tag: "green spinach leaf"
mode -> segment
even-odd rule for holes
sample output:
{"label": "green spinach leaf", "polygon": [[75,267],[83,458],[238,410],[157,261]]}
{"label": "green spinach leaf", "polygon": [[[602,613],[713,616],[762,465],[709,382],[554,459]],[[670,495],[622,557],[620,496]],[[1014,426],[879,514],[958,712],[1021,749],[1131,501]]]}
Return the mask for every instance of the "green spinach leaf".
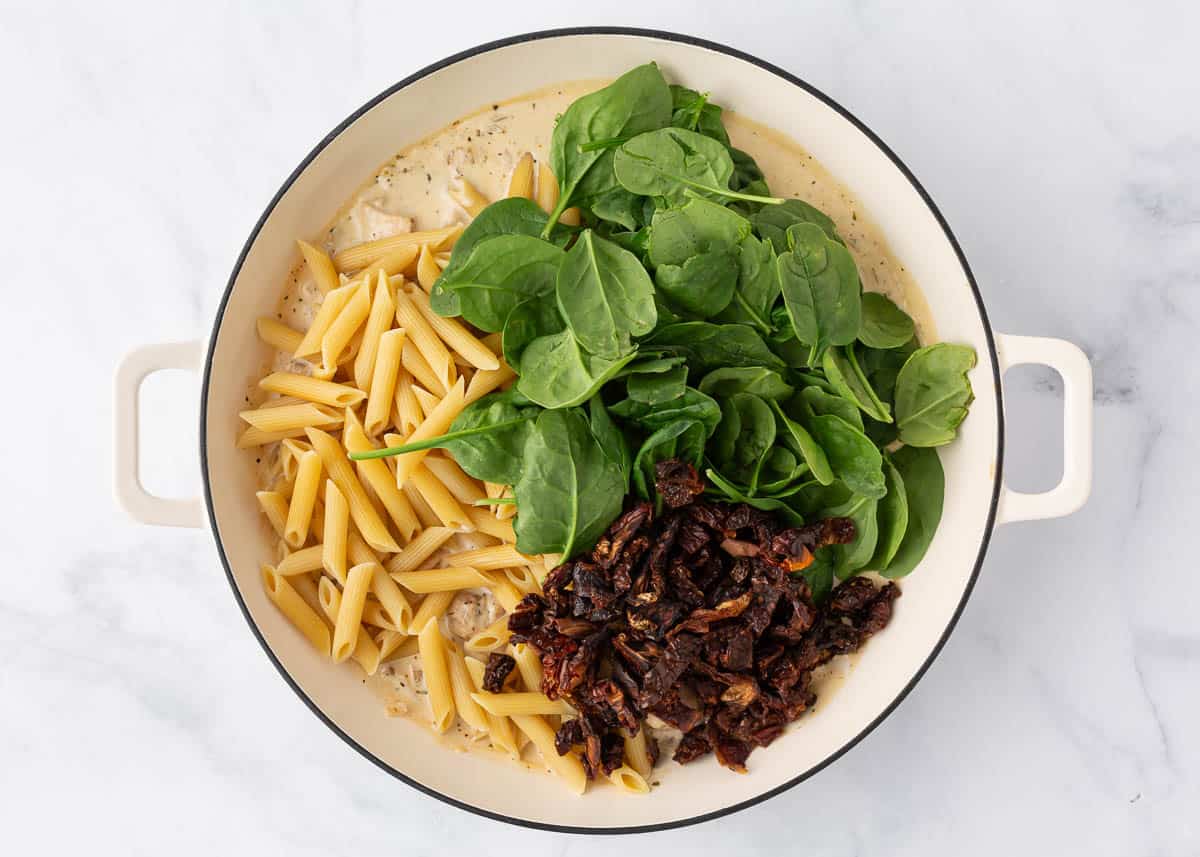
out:
{"label": "green spinach leaf", "polygon": [[561,408],[579,405],[590,398],[636,356],[635,350],[616,360],[609,360],[583,352],[569,329],[558,333],[540,337],[528,344],[521,356],[522,373],[518,379],[516,389],[533,401],[545,408]]}
{"label": "green spinach leaf", "polygon": [[727,146],[729,139],[721,118],[723,108],[709,101],[708,93],[702,93],[677,85],[671,85],[673,108],[671,122],[672,126],[698,132]]}
{"label": "green spinach leaf", "polygon": [[750,217],[756,233],[762,238],[770,241],[779,255],[785,253],[790,249],[787,231],[797,224],[812,224],[818,227],[828,239],[840,244],[844,243],[838,234],[832,220],[818,209],[799,199],[789,199],[779,206],[765,206]]}
{"label": "green spinach leaf", "polygon": [[862,310],[861,325],[858,335],[859,341],[872,348],[889,349],[901,347],[911,340],[915,331],[913,320],[885,295],[875,292],[864,292],[862,296]]}
{"label": "green spinach leaf", "polygon": [[736,485],[712,468],[707,468],[705,473],[714,493],[730,502],[743,503],[753,508],[778,514],[791,526],[803,526],[804,517],[783,500],[775,498],[749,496]]}
{"label": "green spinach leaf", "polygon": [[833,346],[825,352],[822,363],[826,377],[841,397],[850,402],[874,420],[884,423],[892,423],[892,417],[889,406],[879,398],[864,375],[856,359],[853,342],[843,350]]}
{"label": "green spinach leaf", "polygon": [[698,321],[660,325],[646,341],[646,345],[684,356],[692,369],[699,374],[715,368],[735,366],[763,367],[782,371],[786,366],[766,345],[759,334],[749,326],[737,324],[720,324]]}
{"label": "green spinach leaf", "polygon": [[813,436],[824,451],[835,475],[855,493],[871,499],[878,499],[887,493],[882,468],[882,455],[866,435],[839,417],[832,415],[812,416],[808,423]]}
{"label": "green spinach leaf", "polygon": [[564,253],[558,246],[527,235],[512,234],[494,236],[478,243],[466,262],[437,281],[436,288],[455,294],[460,316],[483,331],[496,332],[502,330],[509,315],[519,303],[553,290]]}
{"label": "green spinach leaf", "polygon": [[514,484],[520,476],[524,445],[533,427],[533,420],[541,409],[530,406],[529,401],[515,392],[509,391],[485,396],[467,406],[452,423],[449,429],[450,434],[476,429],[487,429],[479,433],[446,442],[443,446],[463,470],[477,479],[507,485]]}
{"label": "green spinach leaf", "polygon": [[785,305],[797,339],[809,347],[808,365],[817,366],[825,350],[832,345],[844,345],[854,341],[860,326],[860,286],[858,272],[852,257],[843,245],[831,239],[815,224],[802,223],[788,228],[787,237],[793,248],[776,258],[780,282]]}
{"label": "green spinach leaf", "polygon": [[904,481],[900,473],[893,463],[890,456],[885,455],[883,467],[887,492],[879,501],[877,506],[878,538],[874,553],[867,565],[868,568],[876,570],[886,569],[892,562],[904,538],[908,525],[908,504]]}
{"label": "green spinach leaf", "polygon": [[632,457],[628,442],[620,428],[611,418],[600,396],[596,395],[588,401],[589,425],[593,436],[600,445],[606,456],[620,468],[624,485],[624,492],[628,494],[632,465]]}
{"label": "green spinach leaf", "polygon": [[727,250],[716,250],[690,257],[683,265],[660,265],[655,272],[655,283],[658,289],[672,305],[691,315],[707,318],[717,315],[729,305],[738,282],[739,270],[737,255]]}
{"label": "green spinach leaf", "polygon": [[843,504],[829,509],[822,513],[822,517],[847,517],[854,521],[856,529],[856,538],[848,545],[838,545],[818,551],[818,556],[824,553],[832,560],[837,577],[844,580],[868,565],[875,551],[879,534],[877,516],[878,499],[855,495]]}
{"label": "green spinach leaf", "polygon": [[814,415],[832,414],[838,416],[852,425],[860,431],[864,430],[862,415],[859,409],[853,403],[818,386],[810,386],[802,389],[799,394],[808,410]]}
{"label": "green spinach leaf", "polygon": [[890,459],[902,481],[907,504],[907,526],[903,539],[886,567],[878,569],[884,577],[896,579],[907,575],[920,563],[933,539],[942,515],[944,498],[944,475],[937,451],[929,448],[903,447],[891,454]]}
{"label": "green spinach leaf", "polygon": [[696,198],[679,207],[658,209],[652,219],[648,244],[648,256],[652,265],[683,265],[690,257],[716,250],[734,250],[751,233],[750,221],[719,204],[705,199]]}
{"label": "green spinach leaf", "polygon": [[715,400],[693,388],[687,387],[683,395],[663,404],[653,406],[630,399],[621,400],[611,407],[610,412],[619,419],[633,424],[644,431],[651,432],[679,420],[693,420],[702,424],[705,430],[705,437],[711,436],[721,419],[721,410]]}
{"label": "green spinach leaf", "polygon": [[688,371],[686,366],[682,365],[660,373],[648,373],[636,372],[628,376],[627,388],[629,399],[648,405],[659,405],[673,400],[683,395],[686,387]]}
{"label": "green spinach leaf", "polygon": [[822,485],[831,485],[834,481],[835,475],[828,457],[820,445],[803,425],[789,416],[777,401],[773,405],[779,425],[779,432],[785,445],[801,456],[817,482]]}
{"label": "green spinach leaf", "polygon": [[734,167],[728,151],[722,143],[694,131],[669,127],[638,135],[622,145],[615,153],[613,164],[617,181],[629,192],[643,196],[663,197],[673,204],[683,204],[688,190],[712,197],[741,196],[728,188]]}
{"label": "green spinach leaf", "polygon": [[563,259],[557,275],[556,293],[559,309],[580,346],[592,355],[611,360],[625,356],[632,348],[632,338],[644,335],[653,330],[657,320],[653,284],[645,269],[633,254],[606,240],[596,237],[591,230],[585,230]]}
{"label": "green spinach leaf", "polygon": [[714,368],[704,376],[698,386],[698,390],[716,398],[724,398],[737,393],[749,393],[765,399],[785,399],[791,396],[794,390],[777,371],[760,366],[752,367],[731,367]]}
{"label": "green spinach leaf", "polygon": [[763,399],[748,393],[736,393],[720,402],[721,419],[708,445],[708,453],[716,465],[722,472],[749,484],[753,493],[757,474],[763,460],[775,442],[776,424],[771,408]]}
{"label": "green spinach leaf", "polygon": [[738,256],[738,277],[731,301],[725,309],[716,316],[716,320],[729,323],[741,323],[751,325],[764,334],[772,333],[771,310],[780,293],[779,281],[774,252],[769,242],[748,235],[740,244]]}
{"label": "green spinach leaf", "polygon": [[910,356],[897,376],[895,391],[895,415],[900,440],[909,446],[926,447],[940,446],[952,441],[974,397],[970,382],[965,374],[977,363],[974,350],[966,346],[940,343],[919,349]]}
{"label": "green spinach leaf", "polygon": [[520,373],[522,357],[527,346],[537,338],[562,332],[566,326],[559,312],[556,299],[552,292],[522,302],[513,308],[505,321],[502,336],[502,348],[505,359],[511,368]]}

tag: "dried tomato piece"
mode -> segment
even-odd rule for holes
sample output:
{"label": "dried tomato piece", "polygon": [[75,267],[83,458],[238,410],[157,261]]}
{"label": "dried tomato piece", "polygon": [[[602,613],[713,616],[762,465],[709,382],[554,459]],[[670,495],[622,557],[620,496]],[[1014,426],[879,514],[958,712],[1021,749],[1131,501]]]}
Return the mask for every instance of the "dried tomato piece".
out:
{"label": "dried tomato piece", "polygon": [[516,667],[515,659],[505,653],[491,653],[486,664],[483,679],[483,689],[493,693],[500,693],[503,689],[504,682]]}

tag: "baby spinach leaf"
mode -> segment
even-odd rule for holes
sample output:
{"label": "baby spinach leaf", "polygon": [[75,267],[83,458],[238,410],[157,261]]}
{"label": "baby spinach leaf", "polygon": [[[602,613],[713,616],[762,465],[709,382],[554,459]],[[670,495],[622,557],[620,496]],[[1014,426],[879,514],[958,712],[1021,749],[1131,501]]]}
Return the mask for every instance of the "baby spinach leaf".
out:
{"label": "baby spinach leaf", "polygon": [[653,285],[644,267],[632,253],[585,230],[563,259],[557,275],[556,293],[559,309],[580,346],[597,357],[614,360],[628,353],[632,347],[632,338],[650,333],[657,321]]}
{"label": "baby spinach leaf", "polygon": [[663,197],[673,204],[682,204],[686,199],[685,192],[690,189],[707,196],[719,197],[733,193],[728,186],[733,170],[733,164],[727,149],[722,143],[691,130],[669,127],[638,135],[622,145],[615,153],[613,164],[617,181],[629,192],[644,196]]}
{"label": "baby spinach leaf", "polygon": [[866,346],[854,348],[856,359],[868,382],[882,400],[889,403],[893,401],[896,380],[899,372],[910,354],[918,348],[915,338],[897,348],[887,349],[877,349]]}
{"label": "baby spinach leaf", "polygon": [[859,341],[872,348],[885,349],[899,348],[911,340],[915,330],[913,320],[885,295],[875,292],[864,292],[862,296],[862,309],[861,324],[858,336]]}
{"label": "baby spinach leaf", "polygon": [[733,250],[751,233],[749,221],[719,204],[705,199],[696,198],[679,207],[660,209],[653,216],[648,245],[648,256],[653,266],[670,265],[682,265],[692,256],[715,250]]}
{"label": "baby spinach leaf", "polygon": [[665,126],[671,120],[672,98],[665,80],[655,63],[649,63],[630,70],[607,87],[575,100],[557,121],[551,138],[550,155],[551,166],[560,183],[560,199],[543,232],[547,232],[567,208],[572,205],[577,186],[604,153],[603,149],[584,150],[584,144],[594,141],[628,137]]}
{"label": "baby spinach leaf", "polygon": [[582,411],[573,409],[545,410],[537,419],[524,446],[522,474],[513,486],[519,512],[514,523],[518,550],[524,553],[562,553],[565,559],[591,547],[623,507],[624,479],[619,465],[611,460],[593,434]]}
{"label": "baby spinach leaf", "polygon": [[808,409],[815,415],[830,414],[838,416],[852,425],[860,431],[864,430],[862,415],[858,408],[853,403],[818,386],[810,386],[802,389],[800,395]]}
{"label": "baby spinach leaf", "polygon": [[811,223],[802,223],[790,227],[786,235],[793,249],[778,256],[777,263],[782,293],[787,311],[798,340],[809,346],[808,365],[817,365],[826,349],[832,345],[844,345],[854,341],[860,326],[860,287],[858,273],[853,258],[843,245],[829,238],[818,226]]}
{"label": "baby spinach leaf", "polygon": [[619,419],[632,423],[644,431],[651,432],[671,423],[684,419],[697,421],[704,426],[706,437],[711,436],[721,419],[721,411],[716,401],[695,389],[687,387],[683,395],[663,404],[653,406],[627,398],[613,405],[609,411]]}
{"label": "baby spinach leaf", "polygon": [[[735,190],[744,191],[758,195],[768,196],[770,193],[763,173],[752,156],[741,150],[730,146],[729,150],[734,169],[729,185]],[[782,208],[785,204],[775,208]]]}
{"label": "baby spinach leaf", "polygon": [[784,446],[776,445],[770,449],[763,459],[757,475],[757,494],[761,496],[779,497],[788,496],[800,488],[798,481],[809,475],[810,471],[807,465],[800,461],[792,451]]}
{"label": "baby spinach leaf", "polygon": [[790,249],[787,234],[788,229],[795,225],[804,223],[816,225],[831,240],[838,243],[843,243],[832,220],[818,209],[799,199],[788,199],[783,204],[775,206],[765,206],[751,216],[751,222],[756,233],[762,238],[770,241],[779,255],[785,253]]}
{"label": "baby spinach leaf", "polygon": [[724,398],[737,393],[748,393],[767,399],[784,399],[790,397],[794,391],[778,372],[761,366],[751,367],[737,367],[729,366],[710,370],[697,385],[700,391],[716,398]]}
{"label": "baby spinach leaf", "polygon": [[721,118],[722,108],[709,101],[708,93],[702,93],[677,85],[670,85],[673,103],[671,126],[696,131],[725,145],[730,143]]}
{"label": "baby spinach leaf", "polygon": [[610,416],[600,396],[596,395],[588,401],[589,424],[592,434],[603,450],[606,456],[620,468],[624,485],[624,492],[628,493],[632,464],[632,459],[629,445],[623,433]]}
{"label": "baby spinach leaf", "polygon": [[833,415],[812,416],[808,423],[813,436],[824,450],[834,474],[854,493],[874,499],[884,496],[886,489],[882,468],[882,454],[863,433],[841,418]]}
{"label": "baby spinach leaf", "polygon": [[907,575],[920,563],[932,541],[942,515],[944,498],[944,475],[938,454],[934,449],[905,446],[895,451],[889,457],[903,485],[907,509],[907,526],[903,538],[889,563],[878,571],[885,577],[895,579]]}
{"label": "baby spinach leaf", "polygon": [[655,492],[655,465],[660,461],[678,458],[699,467],[703,455],[706,436],[704,426],[695,420],[681,419],[663,426],[652,433],[643,442],[634,460],[632,477],[635,490],[643,499],[651,499]]}
{"label": "baby spinach leaf", "polygon": [[817,482],[823,485],[831,485],[836,477],[826,453],[803,425],[789,416],[778,402],[772,402],[778,422],[782,442],[803,458]]}
{"label": "baby spinach leaf", "polygon": [[831,485],[823,485],[814,481],[802,484],[796,492],[790,496],[789,503],[802,515],[810,519],[823,516],[825,510],[848,502],[854,494],[841,482],[835,480]]}
{"label": "baby spinach leaf", "polygon": [[844,350],[834,347],[826,351],[822,361],[822,366],[827,378],[842,398],[852,403],[864,413],[879,422],[892,423],[890,408],[882,401],[869,384],[856,360],[852,342]]}
{"label": "baby spinach leaf", "polygon": [[502,347],[505,359],[511,368],[520,373],[522,356],[526,347],[537,338],[561,332],[566,326],[559,312],[555,297],[551,292],[520,302],[509,314],[504,324],[502,336]]}
{"label": "baby spinach leaf", "polygon": [[875,551],[878,538],[877,505],[879,499],[855,495],[846,503],[829,509],[822,513],[822,517],[847,517],[854,521],[856,529],[856,538],[848,545],[837,545],[819,552],[830,551],[827,555],[832,559],[837,577],[844,580],[868,565]]}
{"label": "baby spinach leaf", "polygon": [[771,408],[763,399],[748,393],[736,393],[720,402],[721,419],[708,445],[708,452],[714,463],[723,472],[750,484],[752,493],[760,463],[775,442],[776,424]]}
{"label": "baby spinach leaf", "polygon": [[478,243],[468,259],[457,268],[441,275],[435,287],[455,294],[458,304],[458,314],[476,327],[489,332],[501,331],[511,311],[521,302],[553,290],[564,252],[555,245],[527,235],[510,234],[493,236]]}
{"label": "baby spinach leaf", "polygon": [[569,329],[558,333],[540,337],[529,343],[521,356],[522,373],[518,379],[516,389],[533,401],[545,408],[561,408],[579,405],[586,401],[637,355],[635,350],[616,360],[608,360],[582,351]]}
{"label": "baby spinach leaf", "polygon": [[629,376],[627,383],[628,397],[633,400],[649,405],[656,405],[671,401],[683,395],[685,391],[688,371],[686,366],[679,366],[662,373],[634,373]]}
{"label": "baby spinach leaf", "polygon": [[662,356],[666,352],[659,352],[649,348],[641,348],[638,359],[626,365],[616,377],[622,377],[637,374],[653,374],[664,373],[683,365],[686,361],[684,357],[678,355]]}
{"label": "baby spinach leaf", "polygon": [[769,242],[760,240],[752,236],[746,236],[739,245],[737,282],[729,305],[715,317],[722,322],[750,324],[765,334],[772,332],[771,309],[780,293],[780,289],[774,253]]}
{"label": "baby spinach leaf", "polygon": [[690,257],[683,265],[660,265],[655,272],[655,283],[659,291],[675,306],[687,313],[704,318],[715,316],[728,306],[734,295],[739,273],[737,257],[733,252],[726,250],[716,250]]}
{"label": "baby spinach leaf", "polygon": [[867,565],[868,568],[878,570],[887,568],[895,556],[904,538],[908,523],[908,503],[903,479],[889,456],[885,454],[883,467],[887,492],[885,496],[879,500],[877,508],[878,538],[874,553]]}
{"label": "baby spinach leaf", "polygon": [[725,324],[721,325],[698,321],[676,323],[658,327],[646,341],[646,346],[657,348],[684,356],[695,373],[703,373],[713,368],[733,366],[761,366],[781,371],[785,368],[783,362],[767,348],[761,337],[753,328],[738,324]]}
{"label": "baby spinach leaf", "polygon": [[748,496],[739,487],[712,468],[707,468],[705,474],[714,492],[730,502],[743,503],[753,508],[778,514],[791,526],[803,526],[804,518],[787,503],[779,499],[773,498]]}
{"label": "baby spinach leaf", "polygon": [[946,343],[940,343],[919,349],[910,356],[898,374],[895,390],[895,415],[900,439],[908,446],[927,447],[943,445],[952,442],[974,396],[966,373],[976,364],[976,354],[970,347]]}
{"label": "baby spinach leaf", "polygon": [[442,445],[468,474],[480,480],[507,485],[514,484],[520,476],[524,446],[533,428],[533,420],[541,409],[530,406],[529,401],[517,393],[510,391],[485,396],[467,406],[451,424],[449,433],[453,434],[474,429],[490,429],[476,434],[449,441]]}

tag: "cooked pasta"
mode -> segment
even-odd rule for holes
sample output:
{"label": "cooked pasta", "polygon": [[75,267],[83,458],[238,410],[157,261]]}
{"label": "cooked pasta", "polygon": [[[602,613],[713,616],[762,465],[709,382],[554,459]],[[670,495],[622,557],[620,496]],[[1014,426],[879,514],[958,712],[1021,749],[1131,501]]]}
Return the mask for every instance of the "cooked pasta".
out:
{"label": "cooked pasta", "polygon": [[363,339],[354,361],[352,375],[355,386],[367,393],[369,398],[372,387],[372,377],[380,344],[381,337],[390,329],[394,314],[393,288],[386,274],[380,272],[369,314],[363,330]]}
{"label": "cooked pasta", "polygon": [[533,199],[533,185],[534,181],[533,170],[534,163],[532,153],[526,152],[521,157],[514,168],[509,180],[507,195],[509,198],[518,197],[529,199]]}
{"label": "cooked pasta", "polygon": [[347,570],[347,542],[349,522],[349,507],[344,496],[331,479],[327,479],[325,486],[325,506],[321,560],[323,570],[344,586]]}
{"label": "cooked pasta", "polygon": [[498,619],[486,628],[465,641],[464,646],[467,650],[477,652],[490,652],[505,646],[512,635],[508,628],[508,616],[506,615]]}
{"label": "cooked pasta", "polygon": [[417,637],[393,630],[384,630],[375,638],[381,652],[381,662],[396,658],[412,656],[418,654],[418,644]]}
{"label": "cooked pasta", "polygon": [[288,502],[278,491],[260,491],[255,493],[260,506],[276,534],[283,539],[288,515]]}
{"label": "cooked pasta", "polygon": [[[444,389],[448,390],[453,381],[454,374],[453,361],[449,349],[415,303],[411,293],[404,289],[399,289],[395,296],[395,317],[398,325],[403,328]],[[427,299],[423,293],[416,293]]]}
{"label": "cooked pasta", "polygon": [[427,456],[423,463],[450,492],[455,499],[463,503],[470,504],[486,497],[481,483],[465,473],[459,465],[450,458],[440,455],[432,454]]}
{"label": "cooked pasta", "polygon": [[446,644],[436,621],[430,620],[418,632],[418,643],[434,728],[438,733],[445,733],[453,722],[456,712],[447,663]]}
{"label": "cooked pasta", "polygon": [[423,463],[412,469],[410,477],[412,486],[417,490],[443,525],[458,530],[467,530],[471,528],[471,523],[465,511],[446,487]]}
{"label": "cooked pasta", "polygon": [[406,339],[402,353],[402,366],[418,384],[440,396],[444,396],[448,389],[443,381],[434,371],[420,351],[412,341]]}
{"label": "cooked pasta", "polygon": [[298,548],[304,545],[307,540],[314,506],[320,485],[321,469],[321,459],[317,452],[310,450],[302,454],[299,461],[296,478],[284,532],[285,541],[293,548]]}
{"label": "cooked pasta", "polygon": [[498,519],[490,510],[480,507],[467,507],[467,513],[473,525],[477,531],[510,543],[515,542],[515,533],[511,521]]}
{"label": "cooked pasta", "polygon": [[502,544],[456,553],[447,558],[447,561],[455,565],[466,566],[472,566],[481,570],[496,570],[524,564],[532,564],[540,562],[535,558],[518,552],[512,544]]}
{"label": "cooked pasta", "polygon": [[[415,511],[404,493],[397,488],[393,474],[384,461],[379,459],[366,459],[355,463],[358,474],[372,489],[394,524],[402,539],[407,542],[419,525]],[[375,448],[351,410],[347,412],[347,421],[343,433],[343,439],[347,452],[364,452]]]}
{"label": "cooked pasta", "polygon": [[499,368],[493,369],[482,369],[475,373],[468,384],[466,394],[466,403],[469,404],[496,390],[516,378],[516,373],[501,359]]}
{"label": "cooked pasta", "polygon": [[542,679],[542,668],[540,659],[534,650],[524,643],[520,643],[509,646],[509,654],[515,659],[523,684],[528,691],[540,691]]}
{"label": "cooked pasta", "polygon": [[473,217],[478,216],[490,201],[469,181],[464,177],[459,176],[459,188],[451,188],[450,195]]}
{"label": "cooked pasta", "polygon": [[323,293],[328,293],[337,288],[339,284],[338,275],[330,258],[323,250],[300,239],[297,243],[304,259],[317,285]]}
{"label": "cooked pasta", "polygon": [[645,727],[638,730],[637,734],[632,736],[624,732],[624,753],[627,764],[644,778],[649,777],[653,767],[653,763],[647,745]]}
{"label": "cooked pasta", "polygon": [[409,625],[409,633],[416,633],[426,625],[439,618],[443,615],[456,593],[452,591],[442,591],[429,594],[419,605]]}
{"label": "cooked pasta", "polygon": [[628,765],[621,765],[607,775],[610,782],[629,793],[636,794],[645,794],[650,791],[650,787],[642,774]]}
{"label": "cooked pasta", "polygon": [[[520,750],[514,731],[512,722],[509,718],[493,715],[484,710],[490,740],[496,748],[507,753],[514,759],[519,758]],[[485,667],[482,662],[473,658],[465,658],[465,665],[471,678],[473,687],[477,691],[482,690]]]}
{"label": "cooked pasta", "polygon": [[303,341],[304,334],[269,316],[259,317],[256,323],[256,327],[259,338],[265,343],[276,350],[292,354],[298,349]]}
{"label": "cooked pasta", "polygon": [[392,579],[409,591],[420,594],[425,594],[441,591],[456,591],[462,589],[491,585],[490,579],[474,568],[466,567],[447,567],[443,568],[419,570],[393,574]]}
{"label": "cooked pasta", "polygon": [[323,336],[321,342],[321,371],[332,378],[349,345],[369,315],[371,302],[370,282],[363,282],[352,295]]}
{"label": "cooked pasta", "polygon": [[364,422],[364,427],[367,434],[373,436],[380,434],[388,425],[394,401],[395,384],[401,365],[401,357],[406,337],[404,329],[392,329],[380,336],[377,358],[374,367]]}
{"label": "cooked pasta", "polygon": [[409,543],[397,554],[385,563],[388,572],[394,574],[416,570],[446,542],[455,534],[454,530],[444,527],[431,527],[417,533]]}
{"label": "cooked pasta", "polygon": [[518,714],[511,718],[518,728],[527,735],[540,754],[545,766],[562,778],[570,790],[577,794],[582,794],[586,788],[587,778],[582,764],[574,752],[559,756],[554,741],[554,731],[540,715]]}
{"label": "cooked pasta", "polygon": [[319,545],[313,545],[290,553],[279,562],[276,568],[276,573],[282,576],[289,577],[300,575],[322,570],[323,566],[323,547]]}
{"label": "cooked pasta", "polygon": [[403,248],[418,248],[423,245],[430,245],[435,251],[451,247],[463,228],[460,223],[444,228],[422,232],[409,232],[359,244],[335,254],[332,261],[336,269],[341,272],[350,272],[359,270],[371,263]]}
{"label": "cooked pasta", "polygon": [[430,292],[442,272],[435,259],[433,252],[429,249],[429,245],[422,245],[417,264],[417,282],[426,292]]}
{"label": "cooked pasta", "polygon": [[415,290],[405,290],[405,294],[416,307],[440,340],[454,352],[461,356],[471,365],[480,370],[497,370],[500,364],[496,354],[485,345],[457,320],[440,316],[431,309],[428,295],[423,292]]}
{"label": "cooked pasta", "polygon": [[[409,443],[431,439],[445,433],[457,415],[461,412],[464,402],[464,384],[461,378],[422,423],[405,441]],[[401,454],[392,458],[395,463],[397,484],[402,486],[408,479],[412,471],[428,455],[428,449]]]}
{"label": "cooked pasta", "polygon": [[560,700],[552,700],[540,692],[521,692],[491,693],[484,690],[471,694],[474,701],[487,711],[498,716],[529,715],[573,715],[575,710]]}
{"label": "cooked pasta", "polygon": [[366,398],[366,394],[362,391],[350,386],[294,373],[275,372],[262,379],[259,383],[260,388],[268,391],[296,397],[303,400],[340,408],[355,406]]}
{"label": "cooked pasta", "polygon": [[359,282],[332,289],[327,293],[319,307],[312,323],[306,332],[302,341],[294,353],[294,357],[303,358],[320,353],[323,338],[349,300],[359,289]]}
{"label": "cooked pasta", "polygon": [[[360,629],[355,641],[351,656],[362,668],[367,675],[374,675],[381,660],[381,653],[378,646],[368,633]],[[318,584],[319,600],[327,618],[336,623],[341,607],[342,595],[335,584],[328,578],[323,577]]]}
{"label": "cooked pasta", "polygon": [[487,732],[489,728],[488,720],[485,712],[473,698],[475,689],[462,651],[449,642],[446,647],[447,663],[455,709],[460,717],[476,731]]}
{"label": "cooked pasta", "polygon": [[309,441],[320,456],[327,472],[344,496],[349,506],[350,516],[365,540],[375,549],[389,553],[397,552],[400,548],[389,532],[378,512],[363,488],[340,444],[329,434],[317,429],[307,429]]}
{"label": "cooked pasta", "polygon": [[335,662],[346,660],[354,650],[361,628],[362,611],[370,585],[374,565],[369,563],[355,566],[348,570],[346,584],[342,591],[340,605],[336,615],[331,655]]}
{"label": "cooked pasta", "polygon": [[265,590],[272,601],[296,629],[300,631],[319,652],[328,655],[330,651],[330,636],[328,627],[322,619],[296,591],[288,581],[269,565],[262,565],[261,569]]}
{"label": "cooked pasta", "polygon": [[416,429],[424,419],[425,414],[415,394],[411,375],[402,369],[397,378],[394,399],[395,406],[393,424],[403,437]]}

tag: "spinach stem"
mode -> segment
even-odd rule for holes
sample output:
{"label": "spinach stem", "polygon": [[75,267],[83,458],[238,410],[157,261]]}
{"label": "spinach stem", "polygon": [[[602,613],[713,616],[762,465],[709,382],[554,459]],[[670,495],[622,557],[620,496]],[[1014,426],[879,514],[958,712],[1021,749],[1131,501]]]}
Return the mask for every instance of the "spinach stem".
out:
{"label": "spinach stem", "polygon": [[399,446],[354,453],[350,453],[349,458],[356,461],[381,458],[430,449],[442,446],[449,442],[463,438],[484,434],[516,426],[528,421],[533,417],[524,417],[517,419],[504,421],[448,433],[428,439]]}
{"label": "spinach stem", "polygon": [[624,137],[615,137],[593,140],[582,144],[578,147],[580,152],[584,153],[602,150],[614,147],[622,144],[633,138],[626,136]]}
{"label": "spinach stem", "polygon": [[516,503],[516,499],[511,497],[497,497],[495,498],[484,498],[473,501],[472,506],[478,506],[513,505]]}

